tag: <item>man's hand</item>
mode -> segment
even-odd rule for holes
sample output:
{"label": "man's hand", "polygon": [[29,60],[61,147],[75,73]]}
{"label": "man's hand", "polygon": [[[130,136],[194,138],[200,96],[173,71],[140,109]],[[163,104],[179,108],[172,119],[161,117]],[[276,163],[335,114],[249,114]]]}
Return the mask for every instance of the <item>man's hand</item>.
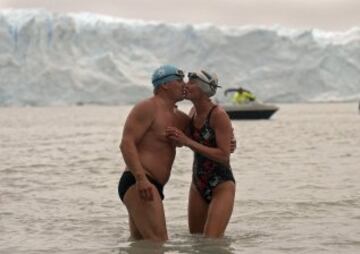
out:
{"label": "man's hand", "polygon": [[153,201],[153,186],[145,176],[144,178],[136,181],[136,187],[140,197],[142,199],[145,201]]}

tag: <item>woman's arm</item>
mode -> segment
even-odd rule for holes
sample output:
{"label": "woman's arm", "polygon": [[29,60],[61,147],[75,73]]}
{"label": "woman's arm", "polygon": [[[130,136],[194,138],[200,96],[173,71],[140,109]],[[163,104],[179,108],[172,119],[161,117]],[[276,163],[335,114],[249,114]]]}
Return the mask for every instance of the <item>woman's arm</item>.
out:
{"label": "woman's arm", "polygon": [[195,141],[188,137],[180,130],[174,127],[168,127],[166,131],[168,136],[172,139],[183,145],[188,147],[194,151],[202,154],[210,159],[221,163],[227,165],[229,164],[230,152],[230,146],[232,134],[232,129],[230,120],[225,112],[221,109],[216,109],[213,113],[210,122],[210,126],[214,129],[216,137],[217,147],[209,147],[201,144]]}

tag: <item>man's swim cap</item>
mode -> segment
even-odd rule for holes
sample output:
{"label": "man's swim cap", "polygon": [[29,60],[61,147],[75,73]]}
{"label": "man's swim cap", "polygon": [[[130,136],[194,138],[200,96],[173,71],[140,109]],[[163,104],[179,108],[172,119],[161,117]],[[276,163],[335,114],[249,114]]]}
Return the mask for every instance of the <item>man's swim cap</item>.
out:
{"label": "man's swim cap", "polygon": [[191,79],[196,79],[197,83],[197,84],[205,94],[209,97],[215,95],[217,88],[222,86],[218,86],[218,78],[216,74],[214,73],[211,74],[203,70],[196,72],[189,72],[188,74],[188,78]]}
{"label": "man's swim cap", "polygon": [[154,72],[152,76],[152,83],[154,87],[154,88],[158,88],[161,85],[165,83],[169,82],[173,80],[182,80],[184,77],[184,72],[181,70],[172,65],[163,65],[154,71]]}

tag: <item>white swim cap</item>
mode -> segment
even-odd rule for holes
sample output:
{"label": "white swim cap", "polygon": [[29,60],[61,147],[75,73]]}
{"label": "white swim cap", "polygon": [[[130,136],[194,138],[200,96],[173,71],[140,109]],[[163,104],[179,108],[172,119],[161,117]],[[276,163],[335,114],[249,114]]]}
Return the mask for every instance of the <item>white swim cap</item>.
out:
{"label": "white swim cap", "polygon": [[218,86],[218,78],[216,74],[214,73],[211,74],[203,70],[201,70],[197,72],[189,72],[188,74],[188,78],[191,79],[195,79],[197,84],[208,97],[215,95],[217,88],[222,86]]}

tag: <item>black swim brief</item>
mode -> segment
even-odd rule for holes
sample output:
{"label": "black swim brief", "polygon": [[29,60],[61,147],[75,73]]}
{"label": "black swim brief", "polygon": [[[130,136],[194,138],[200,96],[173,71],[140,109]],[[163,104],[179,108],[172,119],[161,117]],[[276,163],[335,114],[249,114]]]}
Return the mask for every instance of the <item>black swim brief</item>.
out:
{"label": "black swim brief", "polygon": [[[120,179],[118,187],[118,193],[121,200],[123,201],[124,196],[127,191],[130,187],[136,183],[136,180],[132,173],[129,171],[124,171]],[[147,175],[146,175],[148,179],[156,188],[162,200],[164,199],[163,188],[163,186],[158,182],[154,179]]]}

